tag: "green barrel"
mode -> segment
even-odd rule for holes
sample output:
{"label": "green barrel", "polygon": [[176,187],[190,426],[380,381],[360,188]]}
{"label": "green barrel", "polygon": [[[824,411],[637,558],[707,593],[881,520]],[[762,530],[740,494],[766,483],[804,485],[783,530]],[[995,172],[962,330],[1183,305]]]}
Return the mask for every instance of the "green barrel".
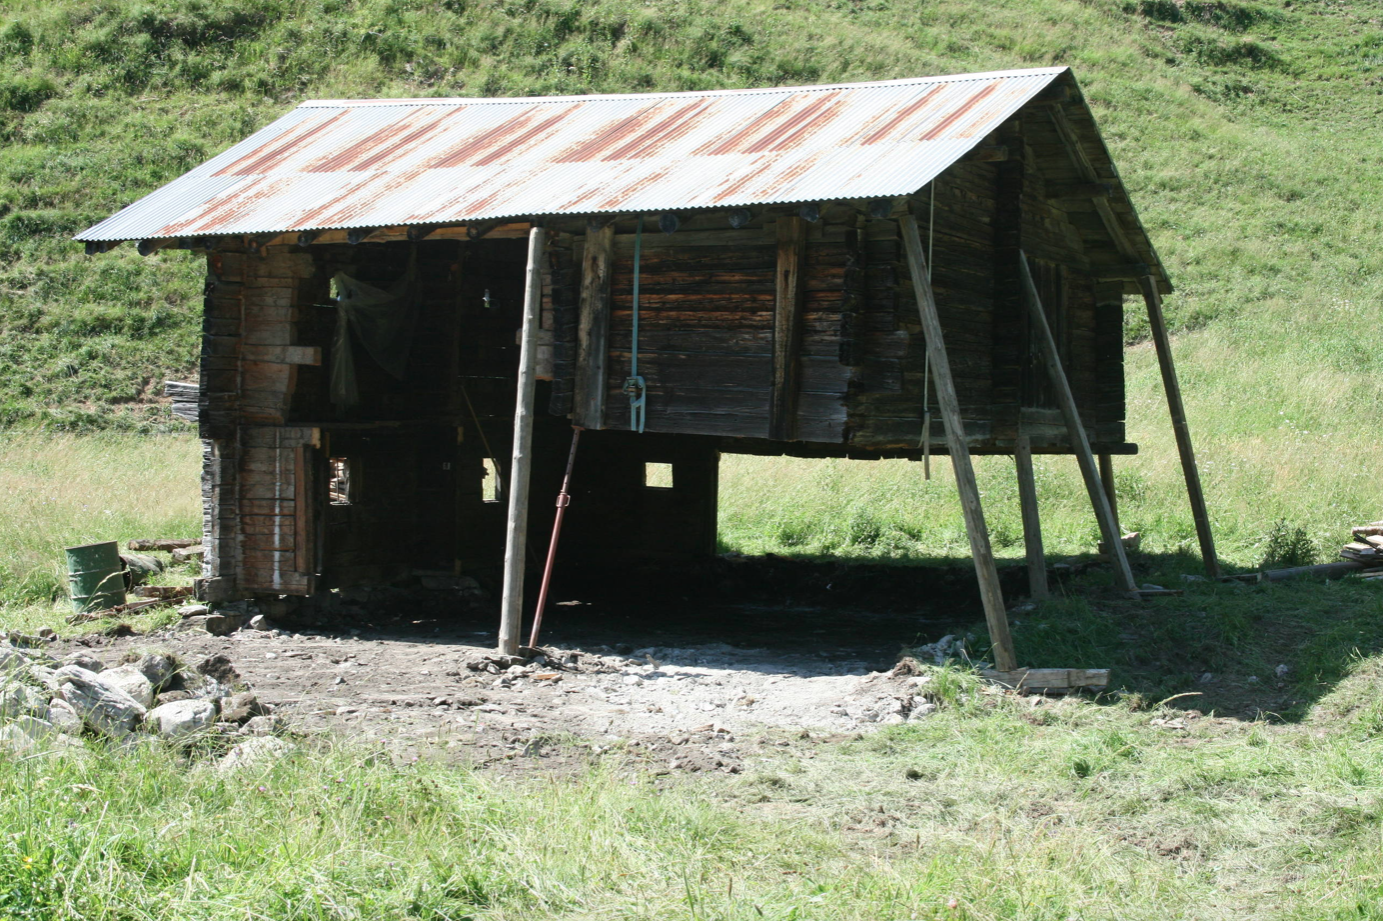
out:
{"label": "green barrel", "polygon": [[71,599],[74,611],[78,613],[108,609],[125,602],[122,566],[117,542],[109,541],[70,548],[66,548]]}

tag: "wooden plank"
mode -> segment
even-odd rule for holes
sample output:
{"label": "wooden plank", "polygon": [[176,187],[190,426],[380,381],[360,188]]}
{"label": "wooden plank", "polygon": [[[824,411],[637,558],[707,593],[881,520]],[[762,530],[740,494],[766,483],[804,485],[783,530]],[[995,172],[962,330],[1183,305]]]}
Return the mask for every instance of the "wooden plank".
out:
{"label": "wooden plank", "polygon": [[[1100,184],[1101,178],[1085,151],[1064,112],[1060,107],[1052,107],[1050,111],[1052,123],[1083,182],[1089,184]],[[1142,256],[1136,249],[1110,205],[1108,195],[1092,197],[1093,206],[1103,226],[1120,254],[1130,263],[1142,262]]]}
{"label": "wooden plank", "polygon": [[1144,276],[1140,282],[1148,313],[1149,320],[1183,471],[1194,521],[1206,571],[1213,579],[1221,574],[1199,474],[1171,349],[1159,292],[1155,280],[1150,276]]}
{"label": "wooden plank", "polygon": [[239,349],[243,360],[294,365],[321,365],[322,349],[316,346],[270,345],[247,343]]}
{"label": "wooden plank", "polygon": [[314,539],[315,535],[314,520],[315,504],[313,500],[311,456],[309,447],[301,446],[294,449],[294,500],[277,500],[280,509],[293,516],[296,538],[293,547],[295,553],[294,566],[298,572],[312,572],[315,568]]}
{"label": "wooden plank", "polygon": [[807,222],[799,216],[780,217],[777,223],[777,257],[775,285],[773,344],[772,391],[769,418],[770,439],[783,441],[794,440],[800,376],[800,353],[805,305],[806,284],[803,276],[807,237]]}
{"label": "wooden plank", "polygon": [[[1112,455],[1102,452],[1098,457],[1099,477],[1116,523],[1119,521],[1118,506]],[[1119,528],[1122,536],[1122,527]]]}
{"label": "wooden plank", "polygon": [[498,648],[502,654],[517,655],[522,621],[523,593],[533,430],[533,412],[536,384],[536,341],[541,309],[541,278],[546,232],[542,227],[533,227],[529,234],[523,321],[508,493],[509,498]]}
{"label": "wooden plank", "polygon": [[1031,328],[1038,342],[1044,363],[1066,423],[1069,437],[1103,536],[1116,565],[1116,577],[1122,589],[1130,594],[1137,592],[1119,529],[1103,489],[1089,441],[1060,358],[1058,347],[1053,336],[1025,255],[1019,252],[1020,273],[1028,301]]}
{"label": "wooden plank", "polygon": [[1040,600],[1049,597],[1049,590],[1032,458],[1030,438],[1020,435],[1016,440],[1014,453],[1024,535],[1025,553],[1031,599]]}
{"label": "wooden plank", "polygon": [[1095,209],[1119,252],[1130,262],[1139,262],[1140,255],[1124,230],[1121,223],[1112,210],[1109,203],[1106,199],[1095,199],[1093,203]]}
{"label": "wooden plank", "polygon": [[958,398],[943,338],[943,329],[928,276],[921,240],[915,220],[910,214],[900,219],[910,273],[924,334],[954,470],[997,666],[1002,671],[1013,670],[1016,662],[1001,589],[970,455],[967,447]]}
{"label": "wooden plank", "polygon": [[1063,693],[1078,689],[1103,690],[1108,686],[1110,669],[1083,669],[1035,668],[1031,669],[997,670],[985,670],[981,672],[982,677],[998,682],[1013,689],[1040,692],[1058,692]]}
{"label": "wooden plank", "polygon": [[613,278],[614,224],[610,223],[601,227],[588,229],[582,259],[582,265],[573,422],[583,428],[598,429],[604,427],[604,415],[606,370],[612,308],[611,293]]}

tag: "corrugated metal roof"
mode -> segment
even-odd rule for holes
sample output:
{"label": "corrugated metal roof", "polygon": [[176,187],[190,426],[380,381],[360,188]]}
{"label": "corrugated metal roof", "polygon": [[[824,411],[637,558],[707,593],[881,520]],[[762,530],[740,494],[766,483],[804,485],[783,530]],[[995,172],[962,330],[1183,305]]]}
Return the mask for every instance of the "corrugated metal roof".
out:
{"label": "corrugated metal roof", "polygon": [[497,99],[417,99],[308,102],[194,170],[77,236],[78,241],[100,241],[470,222],[509,217],[610,212],[652,212],[906,195],[919,190],[1067,70],[1066,67],[839,85],[684,93]]}

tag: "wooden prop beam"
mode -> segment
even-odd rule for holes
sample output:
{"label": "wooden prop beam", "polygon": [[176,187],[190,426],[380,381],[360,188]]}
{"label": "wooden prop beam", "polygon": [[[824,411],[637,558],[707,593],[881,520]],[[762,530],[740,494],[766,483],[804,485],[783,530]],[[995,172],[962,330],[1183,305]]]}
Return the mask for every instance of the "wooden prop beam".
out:
{"label": "wooden prop beam", "polygon": [[1029,307],[1031,327],[1035,333],[1048,375],[1056,392],[1058,404],[1065,420],[1072,446],[1103,536],[1115,563],[1117,581],[1126,592],[1136,594],[1138,589],[1133,577],[1117,524],[1102,485],[1088,437],[1067,378],[1061,363],[1059,351],[1049,325],[1025,255],[1020,250],[1019,259],[1021,277]]}
{"label": "wooden prop beam", "polygon": [[778,441],[794,440],[800,380],[800,354],[806,294],[804,271],[807,223],[801,216],[783,216],[777,220],[777,247],[776,290],[773,335],[773,371],[769,437]]}
{"label": "wooden prop beam", "polygon": [[1018,436],[1015,448],[1015,460],[1023,528],[1026,560],[1031,599],[1040,600],[1050,597],[1037,498],[1030,440],[1028,436]]}
{"label": "wooden prop beam", "polygon": [[612,222],[601,225],[591,222],[586,233],[582,265],[573,423],[587,429],[604,428],[607,368],[612,301],[611,297],[613,274],[615,227]]}
{"label": "wooden prop beam", "polygon": [[543,257],[545,246],[545,230],[534,226],[529,233],[529,240],[513,441],[508,494],[509,499],[498,649],[501,654],[514,655],[518,653],[522,621],[523,590],[536,378],[538,328],[540,323]]}
{"label": "wooden prop beam", "polygon": [[1218,578],[1221,573],[1198,469],[1171,350],[1170,340],[1162,310],[1162,304],[1155,280],[1150,276],[1143,276],[1140,280],[1174,431],[1203,560],[1208,576]]}
{"label": "wooden prop beam", "polygon": [[[1099,474],[1102,485],[1116,523],[1120,520],[1114,474],[1112,455],[1105,453],[1100,453],[1097,457]],[[1120,529],[1122,536],[1122,525]]]}
{"label": "wooden prop beam", "polygon": [[[1074,166],[1084,182],[1090,184],[1104,184],[1112,187],[1112,183],[1104,183],[1080,142],[1075,130],[1061,106],[1054,106],[1049,109],[1053,125]],[[1093,206],[1117,250],[1130,262],[1137,262],[1141,258],[1118,217],[1114,212],[1106,194],[1090,196]]]}
{"label": "wooden prop beam", "polygon": [[1016,662],[1007,616],[974,471],[961,419],[959,402],[944,343],[942,328],[915,218],[905,214],[900,220],[911,279],[917,302],[934,382],[980,587],[984,611],[992,642],[996,667],[1001,673],[1015,670]]}
{"label": "wooden prop beam", "polygon": [[1044,668],[1014,670],[1006,672],[1001,670],[984,670],[981,677],[1001,683],[1005,686],[1021,692],[1064,695],[1079,690],[1101,691],[1108,687],[1110,669],[1079,669]]}

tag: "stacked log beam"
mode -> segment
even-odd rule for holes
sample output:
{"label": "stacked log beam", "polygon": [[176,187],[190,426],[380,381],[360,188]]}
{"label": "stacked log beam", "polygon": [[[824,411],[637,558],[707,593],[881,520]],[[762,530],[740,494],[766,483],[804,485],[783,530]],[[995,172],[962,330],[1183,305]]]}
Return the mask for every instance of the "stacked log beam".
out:
{"label": "stacked log beam", "polygon": [[1383,568],[1383,520],[1352,528],[1353,540],[1343,546],[1339,555],[1344,559],[1363,564],[1370,568]]}

